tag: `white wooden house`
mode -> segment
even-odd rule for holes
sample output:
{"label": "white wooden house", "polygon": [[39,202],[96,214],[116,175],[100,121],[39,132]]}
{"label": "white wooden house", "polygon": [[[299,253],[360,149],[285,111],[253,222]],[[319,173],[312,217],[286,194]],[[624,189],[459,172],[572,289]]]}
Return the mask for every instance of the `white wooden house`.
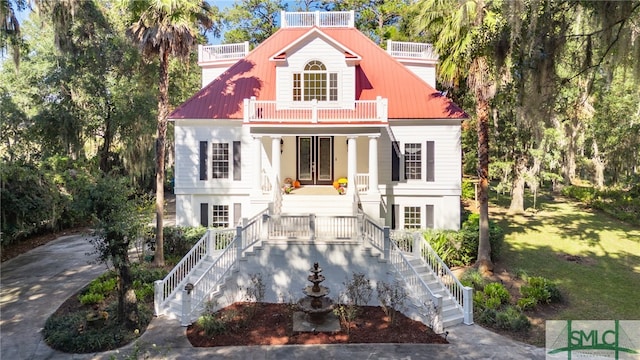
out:
{"label": "white wooden house", "polygon": [[[202,46],[199,50],[199,63],[202,68],[202,89],[173,111],[169,118],[175,123],[175,185],[177,225],[232,227],[242,218],[252,217],[270,205],[275,213],[354,215],[359,208],[369,216],[392,228],[427,228],[458,229],[460,221],[461,169],[461,122],[467,115],[456,105],[435,89],[436,55],[430,45],[389,41],[385,51],[355,28],[353,12],[283,13],[280,30],[250,52],[248,44]],[[283,194],[282,188],[287,177],[302,184],[290,194]],[[333,185],[338,178],[347,178],[346,194],[340,195]]]}

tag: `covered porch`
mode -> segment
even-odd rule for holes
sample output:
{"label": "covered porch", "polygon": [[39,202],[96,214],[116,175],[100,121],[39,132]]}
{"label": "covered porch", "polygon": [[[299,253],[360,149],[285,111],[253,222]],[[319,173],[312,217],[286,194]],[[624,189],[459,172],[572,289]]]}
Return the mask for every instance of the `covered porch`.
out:
{"label": "covered porch", "polygon": [[359,196],[380,196],[378,146],[381,133],[379,128],[372,128],[365,132],[347,133],[342,129],[329,130],[320,134],[313,134],[307,129],[288,129],[284,132],[276,133],[262,133],[252,130],[253,144],[256,162],[252,193],[257,196],[267,196],[273,194],[275,190],[281,191],[287,182],[296,183],[293,192],[306,195],[334,195],[339,194],[334,187],[335,182],[347,180],[346,195],[354,195],[356,191]]}

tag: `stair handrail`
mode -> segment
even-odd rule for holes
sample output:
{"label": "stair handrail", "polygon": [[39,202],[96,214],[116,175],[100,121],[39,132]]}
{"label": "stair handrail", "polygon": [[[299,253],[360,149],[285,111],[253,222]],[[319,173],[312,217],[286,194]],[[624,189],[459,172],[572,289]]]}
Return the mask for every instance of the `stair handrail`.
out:
{"label": "stair handrail", "polygon": [[455,300],[456,304],[463,312],[464,317],[463,322],[468,325],[473,324],[473,289],[463,285],[434,250],[421,232],[412,233],[413,241],[413,252],[425,261],[428,267],[436,274],[448,293]]}
{"label": "stair handrail", "polygon": [[239,226],[235,229],[226,229],[235,233],[235,238],[226,246],[222,252],[190,286],[185,298],[189,297],[187,310],[183,304],[182,325],[188,325],[194,321],[194,312],[207,298],[214,288],[221,284],[226,275],[237,265],[239,259],[245,251],[261,240],[262,229],[265,225],[264,222],[268,221],[268,210],[264,210],[249,220],[243,219],[243,225]]}
{"label": "stair handrail", "polygon": [[211,255],[212,248],[213,244],[209,240],[213,234],[224,232],[235,231],[232,229],[208,229],[202,237],[191,249],[162,280],[158,280],[154,282],[154,309],[156,317],[164,312],[162,310],[172,293],[181,285],[192,270],[207,256]]}
{"label": "stair handrail", "polygon": [[442,332],[442,325],[443,321],[442,317],[443,297],[439,294],[435,294],[422,278],[418,272],[406,256],[404,251],[397,245],[396,241],[391,239],[389,249],[389,262],[395,270],[397,274],[401,274],[402,278],[414,299],[418,300],[421,307],[430,308],[430,304],[432,304],[436,314],[424,314],[427,315],[432,315],[430,319],[430,327],[437,333]]}
{"label": "stair handrail", "polygon": [[362,224],[362,232],[364,239],[364,241],[368,241],[369,245],[376,249],[382,254],[384,253],[384,238],[385,240],[384,228],[376,223],[376,221],[368,215],[362,211],[359,211],[363,219]]}

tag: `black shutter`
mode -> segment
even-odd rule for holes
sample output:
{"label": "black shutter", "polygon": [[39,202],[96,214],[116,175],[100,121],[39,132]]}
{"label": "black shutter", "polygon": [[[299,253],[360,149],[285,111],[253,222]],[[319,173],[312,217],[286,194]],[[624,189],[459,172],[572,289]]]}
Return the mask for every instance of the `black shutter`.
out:
{"label": "black shutter", "polygon": [[397,221],[398,205],[394,204],[392,204],[391,207],[391,229],[397,229]]}
{"label": "black shutter", "polygon": [[208,203],[201,203],[200,206],[200,224],[205,227],[208,227],[209,225]]}
{"label": "black shutter", "polygon": [[397,141],[392,141],[391,155],[392,165],[392,176],[391,180],[394,181],[399,181],[400,179],[400,155],[398,149],[399,151],[399,142]]}
{"label": "black shutter", "polygon": [[426,228],[432,229],[435,227],[434,220],[434,205],[426,205]]}
{"label": "black shutter", "polygon": [[199,145],[199,164],[200,180],[206,180],[208,179],[207,172],[207,162],[208,142],[206,141],[200,141]]}
{"label": "black shutter", "polygon": [[234,141],[233,144],[233,179],[236,180],[241,180],[241,142],[239,141]]}
{"label": "black shutter", "polygon": [[435,181],[435,153],[434,155],[435,141],[426,141],[426,152],[427,168],[426,181],[431,182]]}

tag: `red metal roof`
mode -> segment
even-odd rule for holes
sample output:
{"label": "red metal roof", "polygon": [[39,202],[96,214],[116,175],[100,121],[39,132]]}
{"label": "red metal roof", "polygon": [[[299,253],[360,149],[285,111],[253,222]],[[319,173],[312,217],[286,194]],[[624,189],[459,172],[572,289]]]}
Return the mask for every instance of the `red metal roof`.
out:
{"label": "red metal roof", "polygon": [[[396,60],[355,28],[324,28],[319,30],[362,57],[356,68],[356,100],[375,100],[378,95],[388,99],[388,119],[460,119],[468,117],[456,104],[441,94]],[[276,100],[276,63],[268,58],[308,32],[309,28],[282,28],[247,55],[173,111],[169,119],[242,119],[243,99],[255,96],[257,100]]]}

